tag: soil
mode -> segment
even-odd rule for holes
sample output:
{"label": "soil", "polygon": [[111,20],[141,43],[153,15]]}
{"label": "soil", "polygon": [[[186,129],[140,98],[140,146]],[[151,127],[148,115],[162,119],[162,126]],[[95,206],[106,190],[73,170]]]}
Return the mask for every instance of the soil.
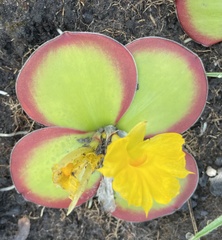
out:
{"label": "soil", "polygon": [[[184,45],[197,54],[202,60],[207,72],[222,72],[222,42],[207,48],[192,41],[184,42],[188,37],[181,28],[176,16],[173,0],[48,0],[0,0],[0,90],[8,92],[9,96],[0,95],[0,133],[9,133],[21,131],[31,131],[42,126],[29,119],[22,110],[17,100],[15,92],[15,82],[20,68],[36,47],[58,35],[57,29],[64,31],[82,31],[99,32],[114,38],[123,44],[126,44],[137,38],[147,36],[159,36],[174,40]],[[189,209],[186,204],[182,209],[171,215],[143,223],[131,223],[118,220],[103,212],[98,204],[97,199],[93,199],[91,208],[87,203],[77,208],[67,218],[64,210],[52,209],[46,209],[26,201],[14,190],[0,192],[0,239],[27,239],[25,238],[15,238],[18,230],[18,220],[26,215],[30,220],[30,232],[27,238],[29,240],[42,239],[46,240],[51,239],[63,240],[76,239],[111,239],[184,240],[188,232],[194,232]],[[190,201],[193,211],[193,215],[198,229],[202,229],[209,222],[222,214],[222,204],[221,193],[212,194],[209,179],[206,173],[207,166],[211,166],[216,170],[221,167],[218,163],[222,157],[222,110],[221,106],[222,84],[221,79],[211,78],[209,82],[209,95],[205,109],[201,117],[191,129],[184,133],[187,148],[197,161],[200,174],[200,181],[196,191]],[[0,188],[12,186],[9,169],[10,152],[15,144],[23,135],[18,135],[11,137],[0,137]],[[221,228],[202,239],[221,240]]]}

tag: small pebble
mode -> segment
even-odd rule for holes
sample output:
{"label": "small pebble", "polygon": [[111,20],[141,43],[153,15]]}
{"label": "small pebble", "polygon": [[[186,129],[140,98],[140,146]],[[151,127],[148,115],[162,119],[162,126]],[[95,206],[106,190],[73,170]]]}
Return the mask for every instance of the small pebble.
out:
{"label": "small pebble", "polygon": [[188,234],[187,232],[185,236],[187,240],[189,240],[193,238],[194,236],[192,233],[188,232]]}
{"label": "small pebble", "polygon": [[222,167],[222,157],[217,157],[215,161],[215,165],[219,167]]}
{"label": "small pebble", "polygon": [[208,166],[206,172],[206,174],[210,177],[215,177],[217,173],[217,171],[213,168],[210,166]]}
{"label": "small pebble", "polygon": [[208,196],[203,196],[199,199],[203,202],[206,201],[207,197]]}
{"label": "small pebble", "polygon": [[217,196],[222,196],[222,168],[219,168],[218,171],[218,175],[213,178],[208,179],[210,180],[210,191],[212,195]]}
{"label": "small pebble", "polygon": [[208,215],[208,212],[204,210],[197,210],[196,209],[195,214],[196,219],[201,220]]}
{"label": "small pebble", "polygon": [[198,194],[194,193],[192,196],[192,199],[197,200],[199,198]]}
{"label": "small pebble", "polygon": [[203,209],[200,213],[201,216],[207,216],[208,214],[208,212],[204,210]]}

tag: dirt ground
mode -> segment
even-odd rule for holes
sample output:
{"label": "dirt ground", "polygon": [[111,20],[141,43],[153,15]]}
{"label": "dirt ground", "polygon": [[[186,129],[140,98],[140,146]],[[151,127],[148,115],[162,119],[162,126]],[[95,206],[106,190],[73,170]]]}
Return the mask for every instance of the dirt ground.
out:
{"label": "dirt ground", "polygon": [[[207,72],[222,72],[222,43],[206,48],[192,41],[183,43],[188,37],[181,28],[177,20],[173,0],[81,0],[0,0],[0,90],[8,92],[9,96],[0,95],[0,133],[11,133],[21,131],[29,131],[42,127],[28,118],[23,112],[17,101],[15,93],[15,82],[20,68],[36,47],[58,35],[57,29],[64,31],[86,31],[103,33],[114,38],[123,44],[126,44],[137,38],[147,36],[159,36],[174,40],[184,45],[197,54],[202,60]],[[0,239],[14,239],[18,229],[18,220],[27,215],[30,220],[30,232],[27,240],[55,240],[84,239],[101,240],[105,239],[156,240],[185,240],[188,232],[194,232],[189,209],[187,205],[172,215],[143,223],[131,223],[118,220],[103,212],[97,203],[97,199],[93,200],[91,208],[87,203],[78,208],[66,218],[64,210],[52,209],[46,209],[26,201],[15,190],[0,192]],[[222,214],[222,200],[220,191],[215,193],[205,172],[209,165],[217,170],[222,166],[218,164],[222,159],[222,79],[210,78],[209,83],[209,94],[205,110],[197,123],[188,131],[184,133],[189,151],[196,159],[200,174],[200,181],[197,189],[191,200],[193,211],[193,216],[198,229],[202,229],[209,222]],[[0,137],[0,188],[12,186],[9,169],[9,159],[12,148],[22,135],[11,137]],[[202,239],[217,240],[221,239],[222,228]]]}

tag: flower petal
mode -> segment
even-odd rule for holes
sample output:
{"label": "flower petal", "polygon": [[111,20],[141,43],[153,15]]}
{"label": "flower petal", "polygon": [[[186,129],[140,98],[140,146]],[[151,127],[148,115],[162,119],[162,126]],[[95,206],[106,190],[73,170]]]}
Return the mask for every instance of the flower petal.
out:
{"label": "flower petal", "polygon": [[145,134],[145,126],[146,123],[139,123],[134,127],[126,137],[117,140],[111,143],[104,158],[103,165],[99,170],[104,176],[113,178],[113,190],[118,193],[121,198],[125,199],[129,206],[142,207],[147,215],[152,207],[153,202],[166,205],[173,201],[180,193],[180,178],[185,178],[193,172],[186,171],[186,165],[185,154],[182,149],[184,142],[184,140],[180,134],[174,133],[167,133],[158,135],[145,141],[135,141],[135,145],[131,145],[132,149],[128,148],[128,143],[134,142],[134,138],[141,137],[141,133]]}
{"label": "flower petal", "polygon": [[148,171],[144,171],[148,169],[144,169],[142,172],[141,170],[141,175],[146,181],[147,185],[149,186],[149,190],[150,194],[155,201],[161,204],[167,204],[172,201],[172,199],[176,197],[179,194],[180,190],[180,186],[179,181],[175,177],[170,175],[170,173],[166,173],[161,169],[155,169],[150,168]]}
{"label": "flower petal", "polygon": [[[127,154],[127,145],[128,143],[126,138],[119,138],[121,139],[117,139],[114,143],[116,144],[110,144],[107,149],[107,154],[106,152],[105,158],[107,159],[105,167],[103,164],[103,167],[97,170],[98,171],[104,175],[104,176],[111,177],[114,175],[115,175],[125,167],[126,163],[129,160],[126,158]],[[120,150],[121,148],[121,152]]]}
{"label": "flower petal", "polygon": [[[175,197],[172,201],[167,204],[161,204],[154,201],[147,217],[142,207],[136,207],[129,205],[127,201],[122,198],[120,194],[116,192],[115,195],[116,203],[116,207],[115,211],[110,214],[115,217],[126,221],[135,222],[142,222],[151,220],[160,217],[171,214],[177,210],[190,198],[197,186],[198,182],[198,168],[194,159],[190,154],[186,153],[186,168],[189,172],[193,172],[195,174],[190,174],[185,178],[179,179],[180,189],[180,194]],[[146,196],[149,202],[149,196]],[[145,186],[147,185],[141,181]],[[144,197],[144,203],[146,200]],[[139,185],[138,188],[139,190]]]}
{"label": "flower petal", "polygon": [[182,152],[182,147],[185,142],[183,138],[180,134],[174,133],[162,133],[164,134],[159,134],[143,142],[146,147],[146,149],[149,154],[150,155],[152,160],[148,160],[154,162],[159,159],[162,160],[166,159],[171,159],[175,160],[185,156],[184,152]]}
{"label": "flower petal", "polygon": [[138,207],[143,206],[143,207],[147,215],[149,213],[148,212],[152,206],[153,201],[151,196],[148,182],[144,180],[146,179],[142,176],[132,167],[128,167],[128,168],[123,169],[118,175],[114,177],[113,184],[113,189],[120,194],[120,195],[123,199],[127,199],[127,202],[129,206],[136,206]]}
{"label": "flower petal", "polygon": [[185,168],[186,163],[185,158],[185,154],[182,150],[181,152],[181,147],[184,143],[184,140],[180,134],[174,133],[163,133],[165,134],[160,134],[151,138],[151,139],[144,141],[147,142],[148,140],[147,148],[147,152],[149,152],[149,160],[146,164],[150,166],[153,165],[154,168],[164,171],[168,172],[170,174],[175,177],[182,178],[186,177],[191,172],[186,171]]}
{"label": "flower petal", "polygon": [[144,140],[144,137],[146,132],[146,128],[147,122],[143,121],[145,122],[141,122],[138,124],[132,129],[130,131],[127,136],[128,142],[128,149],[132,148],[133,147]]}

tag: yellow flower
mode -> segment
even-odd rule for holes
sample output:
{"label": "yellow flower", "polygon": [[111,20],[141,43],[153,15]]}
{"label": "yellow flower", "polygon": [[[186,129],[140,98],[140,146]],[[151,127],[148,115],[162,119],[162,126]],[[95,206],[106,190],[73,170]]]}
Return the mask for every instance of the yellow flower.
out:
{"label": "yellow flower", "polygon": [[92,146],[82,147],[73,151],[64,157],[59,163],[54,165],[52,169],[53,175],[53,182],[61,187],[69,193],[69,197],[72,201],[68,209],[67,216],[73,210],[82,194],[85,190],[89,179],[92,174],[98,165],[103,155],[97,155],[95,152],[95,146],[98,145],[95,140],[94,142],[90,142]]}
{"label": "yellow flower", "polygon": [[161,204],[167,204],[180,193],[180,186],[178,178],[185,178],[190,172],[186,170],[185,154],[182,149],[182,145],[184,144],[184,140],[180,134],[174,133],[166,133],[157,135],[144,141],[144,139],[146,128],[146,122],[141,122],[132,129],[126,137],[117,139],[110,144],[107,149],[102,168],[98,169],[104,176],[113,178],[113,187],[114,191],[119,193],[128,203],[130,205],[142,207],[147,215],[155,201]]}

